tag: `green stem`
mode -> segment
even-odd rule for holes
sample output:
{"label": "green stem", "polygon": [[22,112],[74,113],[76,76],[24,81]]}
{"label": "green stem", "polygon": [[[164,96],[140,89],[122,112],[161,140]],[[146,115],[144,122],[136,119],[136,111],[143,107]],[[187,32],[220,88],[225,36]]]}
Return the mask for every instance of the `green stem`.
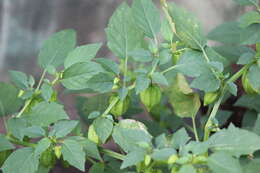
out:
{"label": "green stem", "polygon": [[33,99],[31,97],[28,101],[27,99],[23,107],[17,115],[16,117],[18,118],[21,117],[21,116],[27,108],[31,103]]}
{"label": "green stem", "polygon": [[227,88],[227,84],[235,81],[247,70],[248,70],[248,68],[253,64],[251,63],[246,65],[237,72],[228,80],[227,81],[224,86],[221,92],[221,94],[219,98],[215,104],[214,105],[207,122],[204,129],[204,141],[207,141],[210,135],[210,127],[212,124],[212,120],[216,115],[219,108],[222,100],[226,92]]}
{"label": "green stem", "polygon": [[175,24],[172,19],[168,11],[168,5],[166,1],[167,0],[161,0],[161,4],[162,8],[167,20],[168,20],[169,23],[173,33],[175,33],[177,36],[176,27],[175,29]]}
{"label": "green stem", "polygon": [[196,141],[199,142],[199,137],[198,136],[197,129],[196,125],[195,116],[192,116],[192,118],[193,130],[195,137]]}
{"label": "green stem", "polygon": [[35,92],[37,92],[40,88],[41,85],[43,81],[47,71],[45,69],[42,74],[39,82],[36,88]]}
{"label": "green stem", "polygon": [[176,69],[174,68],[178,67],[178,65],[174,65],[161,72],[161,74],[164,74],[170,71]]}
{"label": "green stem", "polygon": [[12,143],[23,146],[28,147],[34,147],[32,148],[36,147],[36,144],[22,141],[20,141],[15,138],[11,136],[6,136],[6,140],[7,139]]}
{"label": "green stem", "polygon": [[101,152],[116,159],[120,160],[124,160],[125,156],[119,153],[106,149],[101,149]]}
{"label": "green stem", "polygon": [[107,117],[106,116],[115,105],[118,101],[119,99],[120,98],[116,98],[113,100],[112,101],[105,111],[103,113],[101,116],[103,117]]}

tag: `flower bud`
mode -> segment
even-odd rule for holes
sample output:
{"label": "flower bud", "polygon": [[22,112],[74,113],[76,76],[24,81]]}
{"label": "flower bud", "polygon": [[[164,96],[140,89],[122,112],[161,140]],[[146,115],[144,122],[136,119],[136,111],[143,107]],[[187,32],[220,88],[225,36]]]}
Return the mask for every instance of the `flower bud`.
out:
{"label": "flower bud", "polygon": [[62,153],[61,152],[61,146],[55,146],[54,148],[54,152],[57,158],[60,159]]}
{"label": "flower bud", "polygon": [[150,155],[146,155],[144,160],[145,166],[148,166],[151,162],[151,156]]}
{"label": "flower bud", "polygon": [[215,102],[216,100],[219,96],[219,91],[215,91],[217,92],[211,92],[205,93],[204,98],[204,106],[208,105]]}
{"label": "flower bud", "polygon": [[145,106],[150,113],[150,111],[155,105],[156,105],[160,103],[161,97],[161,91],[159,86],[155,85],[152,85],[147,88],[147,89],[140,93],[140,99],[141,101]]}
{"label": "flower bud", "polygon": [[168,160],[168,164],[173,164],[180,158],[175,154],[174,154],[170,156]]}
{"label": "flower bud", "polygon": [[247,94],[257,94],[257,92],[252,86],[250,83],[248,78],[247,75],[248,72],[247,71],[243,73],[242,78],[242,83],[244,90]]}
{"label": "flower bud", "polygon": [[47,149],[47,150],[42,153],[40,159],[40,163],[45,167],[50,168],[48,167],[52,167],[54,166],[56,162],[56,158],[52,149],[50,148]]}

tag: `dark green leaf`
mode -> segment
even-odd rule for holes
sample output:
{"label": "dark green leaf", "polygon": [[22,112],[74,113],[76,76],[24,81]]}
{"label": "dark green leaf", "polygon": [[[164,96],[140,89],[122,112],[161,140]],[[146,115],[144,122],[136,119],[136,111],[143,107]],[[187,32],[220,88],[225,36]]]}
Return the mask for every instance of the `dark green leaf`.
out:
{"label": "dark green leaf", "polygon": [[151,81],[146,75],[142,74],[140,75],[138,75],[136,81],[136,85],[135,89],[137,94],[143,91],[148,88],[151,82]]}
{"label": "dark green leaf", "polygon": [[137,164],[143,161],[145,156],[145,151],[143,150],[135,150],[137,151],[133,151],[129,153],[126,155],[120,168],[121,169],[123,169]]}
{"label": "dark green leaf", "polygon": [[86,87],[92,89],[92,90],[100,93],[104,93],[109,92],[111,91],[114,84],[114,76],[110,73],[100,73],[95,75],[87,81],[85,85]]}
{"label": "dark green leaf", "polygon": [[164,75],[158,72],[156,72],[152,74],[152,81],[155,83],[168,86],[169,85],[167,80]]}
{"label": "dark green leaf", "polygon": [[94,127],[95,130],[100,139],[101,139],[102,143],[105,143],[108,138],[111,134],[113,129],[113,122],[110,120],[106,118],[101,117],[96,119],[95,119],[93,123]]}
{"label": "dark green leaf", "polygon": [[135,61],[140,62],[148,62],[152,61],[153,57],[151,53],[149,53],[151,52],[144,49],[140,49],[142,48],[138,49],[137,49],[130,52],[129,54]]}
{"label": "dark green leaf", "polygon": [[103,163],[96,163],[90,168],[89,173],[104,173],[104,171],[105,167]]}
{"label": "dark green leaf", "polygon": [[252,24],[255,23],[260,23],[260,14],[258,12],[254,11],[251,11],[244,14],[244,15],[240,17],[239,22],[240,25],[239,26],[243,28],[247,27]]}
{"label": "dark green leaf", "polygon": [[80,46],[76,48],[68,54],[67,58],[65,60],[64,64],[65,68],[67,68],[74,64],[81,62],[87,62],[94,58],[96,55],[98,51],[102,45],[101,43],[93,43],[95,44],[91,44]]}
{"label": "dark green leaf", "polygon": [[7,150],[14,149],[15,147],[12,143],[7,140],[4,135],[0,134],[0,152]]}
{"label": "dark green leaf", "polygon": [[41,85],[41,94],[45,101],[48,102],[51,98],[53,93],[53,89],[51,85],[46,83],[43,83],[42,87]]}
{"label": "dark green leaf", "polygon": [[180,168],[179,173],[196,173],[197,172],[195,168],[191,165],[184,165]]}
{"label": "dark green leaf", "polygon": [[114,73],[118,75],[120,72],[119,65],[117,63],[110,59],[106,58],[97,58],[95,61],[100,64],[101,64],[102,67],[109,72],[110,72]]}
{"label": "dark green leaf", "polygon": [[186,130],[184,129],[186,128],[182,128],[180,129],[176,132],[173,135],[171,141],[172,145],[174,148],[179,149],[179,148],[184,146],[190,139],[189,135],[188,135]]}
{"label": "dark green leaf", "polygon": [[78,125],[78,121],[74,120],[62,120],[64,121],[60,121],[56,123],[55,124],[52,129],[49,133],[49,136],[53,136],[57,138],[61,138],[66,136],[67,135]]}
{"label": "dark green leaf", "polygon": [[13,70],[9,71],[9,72],[11,79],[11,81],[19,88],[25,90],[29,87],[28,78],[26,74],[22,72],[18,71],[14,71]]}
{"label": "dark green leaf", "polygon": [[21,118],[9,118],[7,122],[7,126],[8,132],[12,134],[12,135],[20,140],[23,140],[24,134],[23,130],[27,127],[27,124],[25,120]]}
{"label": "dark green leaf", "polygon": [[176,154],[176,150],[172,148],[165,148],[161,149],[158,149],[154,150],[151,156],[154,160],[160,161],[164,161],[168,160],[171,155]]}
{"label": "dark green leaf", "polygon": [[41,48],[40,53],[38,57],[38,63],[41,67],[45,69],[50,65],[57,67],[63,64],[66,57],[71,50],[73,50],[76,44],[76,35],[75,31],[71,30],[63,30],[53,35],[47,40],[43,43],[43,47]]}
{"label": "dark green leaf", "polygon": [[42,139],[38,142],[36,148],[35,146],[35,150],[34,152],[36,156],[39,156],[45,151],[49,148],[52,142],[49,138],[44,138]]}
{"label": "dark green leaf", "polygon": [[258,112],[260,112],[260,95],[244,95],[240,97],[235,104],[235,106],[239,106],[244,107],[255,110]]}
{"label": "dark green leaf", "polygon": [[38,126],[33,126],[29,127],[22,129],[22,134],[25,136],[27,136],[31,138],[35,138],[42,137],[46,135],[45,133],[46,133],[44,129]]}
{"label": "dark green leaf", "polygon": [[135,21],[140,29],[145,33],[145,35],[151,38],[156,38],[156,34],[160,31],[160,15],[159,11],[153,3],[152,0],[134,0],[132,5],[133,15],[134,15]]}

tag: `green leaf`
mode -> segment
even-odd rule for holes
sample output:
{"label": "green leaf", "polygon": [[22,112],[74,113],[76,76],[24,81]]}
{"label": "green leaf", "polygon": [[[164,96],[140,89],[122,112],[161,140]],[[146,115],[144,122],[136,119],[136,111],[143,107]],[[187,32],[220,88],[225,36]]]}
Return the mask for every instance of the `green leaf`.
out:
{"label": "green leaf", "polygon": [[185,147],[185,149],[192,152],[192,154],[197,155],[203,154],[207,152],[208,152],[209,145],[208,142],[204,142],[190,141]]}
{"label": "green leaf", "polygon": [[28,78],[26,74],[22,72],[18,71],[14,71],[13,70],[9,71],[9,72],[11,79],[11,81],[19,88],[25,90],[29,88]]}
{"label": "green leaf", "polygon": [[61,81],[65,88],[66,87],[68,89],[75,90],[79,90],[88,88],[87,81],[95,75],[101,72],[104,72],[104,70],[101,65],[94,62],[89,61],[89,62],[80,63],[74,64],[65,70],[63,74],[63,78]]}
{"label": "green leaf", "polygon": [[9,115],[18,111],[22,104],[22,100],[18,98],[18,96],[19,90],[13,86],[13,85],[1,82],[0,83],[0,117]]}
{"label": "green leaf", "polygon": [[100,64],[103,68],[109,72],[111,72],[118,75],[120,72],[119,65],[117,63],[110,59],[106,58],[98,58],[94,60],[96,61],[96,62]]}
{"label": "green leaf", "polygon": [[189,135],[188,135],[186,130],[184,129],[186,128],[182,128],[180,129],[176,132],[173,135],[171,141],[172,146],[177,149],[179,149],[179,148],[184,146],[190,139]]}
{"label": "green leaf", "polygon": [[94,91],[101,93],[111,92],[109,91],[111,91],[114,84],[114,76],[110,73],[100,73],[95,75],[86,82],[86,86]]}
{"label": "green leaf", "polygon": [[226,83],[228,84],[227,87],[228,85],[228,90],[232,95],[237,96],[237,89],[238,91],[237,86],[235,83],[231,82],[232,83]]}
{"label": "green leaf", "polygon": [[240,43],[243,45],[248,45],[255,44],[260,42],[260,32],[259,27],[260,29],[260,24],[255,24],[248,26],[249,27],[243,29],[241,32],[240,39]]}
{"label": "green leaf", "polygon": [[99,152],[97,145],[97,144],[87,139],[84,139],[81,143],[83,144],[83,148],[86,153],[87,156],[100,160],[102,160],[102,159]]}
{"label": "green leaf", "polygon": [[48,102],[51,98],[53,93],[53,89],[51,85],[47,83],[43,83],[43,85],[41,87],[41,96],[43,97],[46,102]]}
{"label": "green leaf", "polygon": [[255,110],[258,112],[260,112],[260,95],[244,95],[240,97],[235,104],[235,106],[239,106],[244,107]]}
{"label": "green leaf", "polygon": [[243,28],[247,27],[252,24],[257,23],[259,23],[260,21],[260,14],[258,12],[254,11],[251,11],[244,14],[244,15],[240,17],[239,22],[239,26]]}
{"label": "green leaf", "polygon": [[219,89],[220,87],[221,82],[220,81],[212,72],[211,72],[204,74],[193,80],[190,86],[193,88],[196,88],[202,90],[206,92],[213,92]]}
{"label": "green leaf", "polygon": [[84,172],[85,170],[85,151],[84,153],[83,148],[77,141],[73,140],[67,139],[65,140],[64,140],[61,151],[62,151],[62,153],[64,160],[68,161],[70,165],[74,166],[75,167]]}
{"label": "green leaf", "polygon": [[206,47],[205,51],[210,61],[218,62],[224,65],[224,67],[228,66],[229,64],[228,60],[212,48],[210,47]]}
{"label": "green leaf", "polygon": [[0,152],[7,150],[10,150],[15,148],[15,147],[12,143],[8,141],[4,135],[0,134]]}
{"label": "green leaf", "polygon": [[255,151],[260,149],[260,137],[257,135],[249,131],[242,129],[237,128],[232,125],[230,125],[228,129],[224,129],[218,132],[211,136],[209,140],[210,146],[210,148],[214,150],[215,151],[223,151],[223,152],[231,154],[233,156],[239,157],[242,155],[252,154]]}
{"label": "green leaf", "polygon": [[143,150],[135,150],[137,151],[133,151],[129,153],[126,155],[120,168],[121,169],[123,169],[137,164],[143,161],[144,161],[145,153],[145,151]]}
{"label": "green leaf", "polygon": [[257,4],[257,0],[232,0],[235,2],[241,5],[252,5]]}
{"label": "green leaf", "polygon": [[68,115],[66,113],[63,108],[63,106],[53,102],[51,103],[45,102],[41,102],[32,108],[32,110],[25,118],[33,125],[45,127],[49,126],[51,124],[64,119],[68,119]]}
{"label": "green leaf", "polygon": [[132,12],[128,5],[124,2],[116,9],[116,10],[112,16],[109,21],[108,28],[106,28],[106,33],[108,42],[108,46],[111,51],[117,56],[120,58],[124,58],[128,57],[130,51],[134,50],[135,48],[139,46],[139,42],[143,37],[141,32],[137,29],[133,19]]}
{"label": "green leaf", "polygon": [[35,138],[42,137],[46,135],[45,133],[46,133],[44,129],[38,126],[32,126],[30,127],[25,128],[20,130],[22,130],[22,133],[24,136],[28,136],[30,138]]}
{"label": "green leaf", "polygon": [[144,49],[139,48],[141,49],[136,49],[130,52],[129,55],[137,62],[148,62],[152,61],[153,57],[154,56],[150,53],[151,52]]}
{"label": "green leaf", "polygon": [[174,109],[175,114],[180,117],[195,117],[201,105],[200,98],[198,94],[194,92],[193,91],[189,86],[184,76],[180,74],[177,74],[176,78],[171,87],[169,99],[171,104]]}
{"label": "green leaf", "polygon": [[259,75],[260,73],[260,67],[256,64],[255,64],[251,66],[249,70],[247,75],[250,83],[256,90],[259,90],[260,86],[260,79]]}
{"label": "green leaf", "polygon": [[160,15],[159,11],[153,3],[152,0],[134,0],[132,6],[133,13],[135,20],[135,21],[140,29],[145,33],[145,35],[151,38],[156,38],[156,34],[160,31]]}
{"label": "green leaf", "polygon": [[2,169],[3,173],[34,173],[37,171],[39,162],[39,157],[34,154],[34,150],[31,148],[23,148],[15,151],[11,154],[5,162],[1,169]]}
{"label": "green leaf", "polygon": [[172,148],[165,148],[161,149],[155,149],[152,154],[151,156],[154,160],[159,161],[164,161],[168,160],[171,155],[176,154],[176,150]]}
{"label": "green leaf", "polygon": [[150,78],[148,78],[145,74],[141,74],[137,76],[135,90],[136,90],[136,94],[138,94],[148,88],[151,82]]}
{"label": "green leaf", "polygon": [[242,173],[242,170],[238,160],[234,158],[230,155],[227,153],[222,152],[218,152],[213,154],[208,158],[208,164],[209,168],[214,172],[212,173]]}
{"label": "green leaf", "polygon": [[194,49],[199,49],[199,50],[206,45],[207,41],[205,36],[203,34],[202,27],[200,23],[194,15],[185,10],[186,9],[181,8],[174,3],[170,3],[172,4],[169,4],[169,10],[168,8],[171,18],[172,16],[173,21],[175,24],[176,29],[178,37],[182,40],[185,44]]}
{"label": "green leaf", "polygon": [[255,173],[259,171],[260,169],[260,159],[258,158],[254,158],[256,159],[250,160],[250,162],[243,167],[243,173]]}
{"label": "green leaf", "polygon": [[226,22],[228,23],[224,23],[218,26],[209,33],[207,37],[212,40],[214,40],[222,43],[231,44],[236,44],[240,43],[240,37],[242,29],[242,28],[239,27],[239,23],[237,22]]}
{"label": "green leaf", "polygon": [[258,113],[257,118],[254,125],[253,129],[253,133],[254,132],[259,135],[260,135],[260,113],[259,115]]}
{"label": "green leaf", "polygon": [[238,61],[237,64],[239,64],[243,65],[251,63],[254,59],[255,55],[255,52],[246,52],[244,53],[240,56]]}
{"label": "green leaf", "polygon": [[73,50],[76,44],[76,35],[75,31],[71,30],[64,30],[54,34],[47,40],[43,43],[43,47],[41,48],[40,53],[38,57],[38,63],[40,66],[41,67],[45,69],[49,66],[51,65],[55,67],[57,67],[63,64],[66,57],[71,50]]}
{"label": "green leaf", "polygon": [[156,72],[152,74],[152,81],[155,83],[167,86],[169,85],[167,80],[165,76],[162,74],[158,72]]}
{"label": "green leaf", "polygon": [[113,122],[110,120],[106,118],[101,117],[96,119],[95,119],[93,123],[94,127],[95,130],[100,139],[101,139],[102,143],[105,143],[107,139],[108,139],[112,132],[113,128]]}
{"label": "green leaf", "polygon": [[52,129],[49,133],[49,136],[53,136],[57,138],[61,138],[66,136],[67,135],[77,126],[79,122],[75,120],[62,120],[64,121],[60,121],[56,123],[55,124]]}
{"label": "green leaf", "polygon": [[96,55],[98,51],[102,45],[101,43],[93,43],[95,44],[91,44],[80,46],[76,48],[70,52],[65,60],[64,64],[65,68],[67,68],[74,64],[81,62],[87,62],[94,58]]}
{"label": "green leaf", "polygon": [[125,127],[115,126],[112,135],[115,142],[116,143],[126,152],[137,150],[139,148],[138,143],[144,142],[146,143],[150,143],[152,139],[152,136],[145,130],[147,129],[139,128]]}
{"label": "green leaf", "polygon": [[51,143],[52,143],[49,138],[44,138],[42,139],[38,142],[36,148],[35,146],[35,150],[34,152],[36,156],[39,156],[50,147]]}
{"label": "green leaf", "polygon": [[89,173],[104,173],[105,167],[103,163],[94,163],[96,164],[92,164],[94,165],[90,168]]}
{"label": "green leaf", "polygon": [[169,20],[164,19],[162,22],[161,31],[161,33],[163,37],[166,41],[171,42],[173,38],[173,32],[168,21]]}
{"label": "green leaf", "polygon": [[196,173],[197,171],[196,170],[192,165],[188,164],[189,165],[184,165],[180,168],[179,173]]}
{"label": "green leaf", "polygon": [[9,133],[10,133],[15,137],[22,141],[24,136],[24,132],[23,131],[27,126],[27,124],[25,120],[21,118],[10,118],[9,120],[8,118],[7,124],[7,128]]}

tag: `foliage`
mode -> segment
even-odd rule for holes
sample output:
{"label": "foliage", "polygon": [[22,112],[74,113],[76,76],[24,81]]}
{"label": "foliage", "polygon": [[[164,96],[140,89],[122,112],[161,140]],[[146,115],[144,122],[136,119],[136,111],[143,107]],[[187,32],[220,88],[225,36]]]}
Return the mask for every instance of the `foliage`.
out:
{"label": "foliage", "polygon": [[[38,63],[43,72],[39,81],[19,71],[10,71],[11,84],[0,82],[0,117],[4,119],[6,134],[0,134],[0,164],[3,173],[48,173],[59,161],[65,167],[72,166],[85,173],[85,162],[91,163],[90,173],[107,173],[111,172],[122,173],[132,172],[141,173],[230,173],[255,172],[259,171],[260,129],[260,95],[260,10],[257,0],[233,0],[241,5],[255,6],[256,10],[245,13],[236,21],[222,24],[205,36],[200,23],[193,14],[173,3],[166,3],[166,0],[161,0],[161,7],[164,14],[161,21],[160,11],[151,0],[133,0],[131,7],[125,1],[117,8],[109,21],[106,31],[108,47],[119,60],[115,62],[107,58],[95,58],[102,44],[96,43],[76,47],[76,32],[70,29],[58,32],[45,41],[38,57]],[[58,98],[60,92],[55,85],[62,84],[66,90],[66,94],[72,93],[85,94],[76,98],[79,120],[71,120]],[[241,124],[231,121],[236,109],[242,110],[243,118]],[[220,42],[220,46],[214,48],[206,44],[208,39]],[[117,145],[115,151],[103,146],[112,142]],[[221,106],[229,103],[232,99],[232,110]],[[138,114],[144,114],[149,120],[138,118]],[[240,67],[238,71],[234,71],[234,66]],[[89,127],[86,132],[85,126]]]}

